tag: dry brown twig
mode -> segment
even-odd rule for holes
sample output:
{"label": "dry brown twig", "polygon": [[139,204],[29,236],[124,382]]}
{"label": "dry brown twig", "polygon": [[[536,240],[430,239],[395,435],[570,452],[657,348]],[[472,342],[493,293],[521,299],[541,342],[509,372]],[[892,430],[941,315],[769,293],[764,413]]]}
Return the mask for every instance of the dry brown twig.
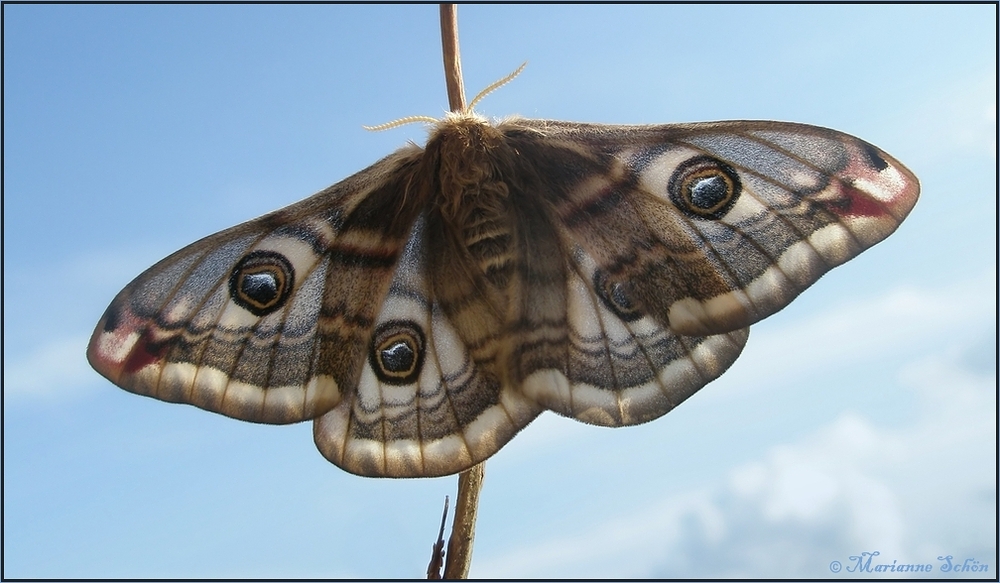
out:
{"label": "dry brown twig", "polygon": [[[479,497],[484,475],[485,461],[459,474],[458,495],[452,529],[445,558],[444,579],[467,579],[470,567]],[[450,109],[456,112],[465,111],[466,105],[458,42],[457,11],[455,4],[441,4],[440,13],[445,77]],[[434,546],[432,559],[427,571],[428,579],[439,579],[443,544],[444,516],[438,538]],[[444,510],[446,517],[448,508],[447,497]]]}
{"label": "dry brown twig", "polygon": [[464,111],[466,104],[459,51],[457,21],[457,7],[453,4],[440,4],[440,13],[443,55],[445,72],[445,79],[450,109],[455,112]]}
{"label": "dry brown twig", "polygon": [[441,568],[444,555],[444,531],[449,505],[449,498],[446,496],[437,542],[433,545],[432,557],[427,570],[427,580],[437,580],[441,579]]}
{"label": "dry brown twig", "polygon": [[480,492],[484,475],[485,461],[459,474],[458,496],[451,537],[449,541],[444,574],[444,579],[467,579],[471,563],[472,553]]}

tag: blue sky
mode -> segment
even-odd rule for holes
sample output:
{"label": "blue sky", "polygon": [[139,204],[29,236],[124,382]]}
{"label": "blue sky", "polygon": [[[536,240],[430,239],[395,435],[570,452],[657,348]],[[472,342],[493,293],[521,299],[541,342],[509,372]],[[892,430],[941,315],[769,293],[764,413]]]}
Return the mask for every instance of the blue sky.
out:
{"label": "blue sky", "polygon": [[[463,68],[469,96],[528,61],[521,76],[479,104],[480,113],[607,123],[661,123],[726,119],[778,119],[832,127],[871,141],[908,165],[921,178],[922,198],[896,235],[821,280],[782,312],[754,327],[747,348],[731,370],[665,417],[640,427],[610,430],[544,414],[488,462],[471,575],[477,576],[829,577],[831,562],[878,550],[877,561],[940,565],[937,556],[974,559],[996,574],[996,9],[995,5],[667,6],[485,6],[459,8]],[[329,464],[313,449],[310,423],[281,427],[255,425],[122,392],[88,368],[83,352],[93,326],[117,291],[153,262],[200,237],[296,201],[374,162],[409,140],[422,142],[426,131],[418,124],[374,134],[360,128],[409,115],[441,115],[446,106],[436,8],[432,6],[4,5],[3,361],[4,577],[413,577],[424,573],[445,495],[454,495],[457,479],[375,480],[352,476]]]}

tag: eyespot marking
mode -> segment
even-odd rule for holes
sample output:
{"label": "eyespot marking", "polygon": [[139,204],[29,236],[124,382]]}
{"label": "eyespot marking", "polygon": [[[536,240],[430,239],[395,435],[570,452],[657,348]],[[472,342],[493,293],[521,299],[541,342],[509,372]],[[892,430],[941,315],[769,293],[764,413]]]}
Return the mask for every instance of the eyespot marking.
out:
{"label": "eyespot marking", "polygon": [[593,285],[603,304],[617,316],[627,322],[638,320],[643,315],[636,307],[629,294],[628,286],[623,283],[611,280],[604,271],[599,270],[594,272]]}
{"label": "eyespot marking", "polygon": [[719,219],[727,213],[739,197],[742,187],[738,174],[732,167],[717,159],[707,156],[699,156],[681,163],[671,177],[667,188],[669,197],[678,209],[690,217],[698,219]]}
{"label": "eyespot marking", "polygon": [[265,316],[275,311],[284,305],[289,296],[295,281],[294,270],[290,262],[281,254],[271,251],[254,251],[241,259],[234,268],[229,279],[230,296],[239,305],[257,316]]}
{"label": "eyespot marking", "polygon": [[373,333],[369,356],[369,362],[377,377],[383,382],[394,385],[405,385],[414,383],[421,372],[425,351],[425,338],[421,329],[411,321],[393,320],[379,325]]}

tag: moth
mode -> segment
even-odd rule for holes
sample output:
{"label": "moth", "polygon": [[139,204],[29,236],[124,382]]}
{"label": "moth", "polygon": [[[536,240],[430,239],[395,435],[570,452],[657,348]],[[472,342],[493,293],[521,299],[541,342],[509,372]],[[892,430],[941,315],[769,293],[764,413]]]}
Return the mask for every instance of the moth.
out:
{"label": "moth", "polygon": [[254,422],[284,424],[313,419],[315,445],[329,461],[356,475],[401,477],[436,476],[459,472],[491,456],[545,409],[598,426],[628,426],[659,418],[723,373],[742,352],[750,325],[778,311],[823,275],[893,233],[918,200],[919,181],[907,168],[873,145],[836,131],[794,123],[743,121],[644,126],[618,126],[513,118],[492,122],[471,111],[448,114],[433,125],[424,148],[412,144],[301,202],[205,238],[163,259],[121,290],[101,319],[88,346],[88,360],[97,371],[125,390]]}

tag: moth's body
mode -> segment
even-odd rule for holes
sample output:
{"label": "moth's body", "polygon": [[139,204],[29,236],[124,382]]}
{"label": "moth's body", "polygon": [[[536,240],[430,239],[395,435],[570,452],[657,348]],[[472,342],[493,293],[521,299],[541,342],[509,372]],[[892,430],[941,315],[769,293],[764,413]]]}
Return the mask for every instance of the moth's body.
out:
{"label": "moth's body", "polygon": [[512,118],[495,124],[470,113],[449,115],[434,126],[425,149],[409,146],[302,202],[204,239],[164,260],[131,283],[110,306],[92,340],[87,356],[101,373],[128,390],[260,422],[287,423],[314,418],[316,444],[327,458],[349,471],[366,475],[424,476],[454,473],[489,457],[545,408],[598,425],[632,425],[661,416],[728,368],[745,344],[749,325],[780,309],[822,274],[889,235],[915,204],[919,186],[909,171],[873,146],[831,130],[773,122],[730,122],[665,126],[604,126]]}

